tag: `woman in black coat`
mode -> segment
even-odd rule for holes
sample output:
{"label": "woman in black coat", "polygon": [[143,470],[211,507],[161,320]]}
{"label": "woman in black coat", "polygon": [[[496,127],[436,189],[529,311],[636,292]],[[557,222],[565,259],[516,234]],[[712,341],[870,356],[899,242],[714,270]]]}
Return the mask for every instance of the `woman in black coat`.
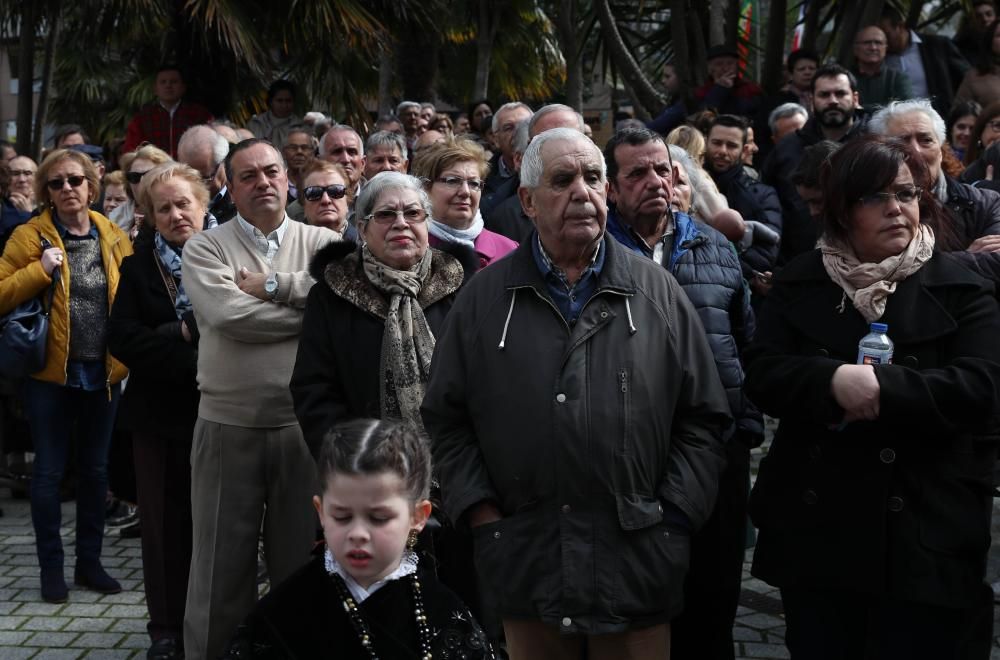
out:
{"label": "woman in black coat", "polygon": [[[760,530],[752,574],[780,588],[787,622],[786,641],[794,659],[953,658],[970,654],[971,644],[989,647],[989,638],[968,640],[969,623],[989,597],[984,581],[986,554],[990,543],[991,471],[996,454],[998,389],[1000,385],[1000,318],[991,285],[943,253],[933,252],[938,203],[919,188],[928,178],[923,160],[901,143],[873,137],[854,140],[832,156],[824,180],[824,235],[819,249],[801,256],[783,269],[760,315],[755,342],[747,352],[747,394],[766,413],[782,420],[751,495],[751,516]],[[873,321],[885,322],[896,347],[892,364],[855,364],[859,343]]]}
{"label": "woman in black coat", "polygon": [[190,451],[199,402],[197,382],[197,326],[180,277],[181,252],[185,241],[203,229],[209,197],[199,173],[187,166],[171,162],[156,167],[144,175],[139,196],[140,207],[155,224],[155,233],[139,238],[134,253],[123,262],[119,287],[109,324],[109,347],[112,354],[130,368],[130,375],[119,411],[119,425],[132,433],[142,539],[143,578],[150,618],[147,628],[153,643],[147,658],[183,658],[182,632],[192,544]]}

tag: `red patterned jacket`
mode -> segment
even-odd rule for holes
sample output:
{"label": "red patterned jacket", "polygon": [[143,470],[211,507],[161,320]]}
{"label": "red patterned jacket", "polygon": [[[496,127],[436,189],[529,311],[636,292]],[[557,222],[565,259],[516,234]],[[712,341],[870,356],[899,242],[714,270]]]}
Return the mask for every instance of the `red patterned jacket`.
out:
{"label": "red patterned jacket", "polygon": [[172,116],[157,100],[141,107],[133,117],[127,128],[126,139],[123,148],[123,153],[131,152],[144,142],[148,142],[162,149],[175,159],[177,145],[181,134],[189,127],[211,121],[214,117],[205,107],[193,102],[181,101]]}

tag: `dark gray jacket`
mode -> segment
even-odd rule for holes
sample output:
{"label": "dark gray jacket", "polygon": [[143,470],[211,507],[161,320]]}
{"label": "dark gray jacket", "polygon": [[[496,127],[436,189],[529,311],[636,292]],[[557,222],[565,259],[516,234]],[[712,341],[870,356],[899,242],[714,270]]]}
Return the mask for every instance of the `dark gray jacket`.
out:
{"label": "dark gray jacket", "polygon": [[445,512],[458,521],[478,502],[495,501],[505,518],[473,529],[476,564],[484,594],[502,616],[539,620],[571,633],[604,634],[667,621],[679,612],[690,538],[663,520],[666,512],[686,518],[695,529],[705,522],[713,507],[722,460],[722,434],[731,422],[729,408],[701,322],[677,283],[661,266],[627,251],[613,239],[605,237],[605,261],[596,290],[573,327],[568,326],[552,300],[533,257],[531,240],[478,274],[462,289],[438,340],[422,412],[432,445]]}

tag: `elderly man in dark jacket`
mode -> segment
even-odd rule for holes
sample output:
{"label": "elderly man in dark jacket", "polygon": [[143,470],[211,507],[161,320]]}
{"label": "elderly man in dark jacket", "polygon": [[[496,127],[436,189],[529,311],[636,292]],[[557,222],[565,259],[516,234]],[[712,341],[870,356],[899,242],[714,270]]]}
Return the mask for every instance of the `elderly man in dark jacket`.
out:
{"label": "elderly man in dark jacket", "polygon": [[726,445],[726,467],[720,479],[718,501],[705,527],[693,536],[691,569],[685,585],[685,609],[671,633],[671,660],[731,660],[734,656],[732,630],[739,597],[746,532],[750,448],[763,440],[762,415],[745,399],[740,354],[753,334],[753,314],[737,256],[729,241],[716,230],[681,213],[671,211],[673,165],[670,151],[660,135],[644,128],[619,131],[604,148],[610,186],[609,197],[608,232],[628,248],[665,266],[675,277],[700,315],[713,351],[720,379],[727,391],[730,409],[738,424]]}
{"label": "elderly man in dark jacket", "polygon": [[913,100],[891,103],[873,116],[869,126],[872,132],[901,139],[909,143],[928,165],[933,182],[926,192],[935,196],[944,207],[950,221],[949,226],[937,229],[937,249],[954,252],[961,261],[1000,288],[1000,194],[992,190],[977,188],[947,176],[942,169],[942,147],[945,143],[945,123],[927,98]]}
{"label": "elderly man in dark jacket", "polygon": [[520,197],[538,232],[507,258],[478,273],[460,294],[437,345],[422,413],[431,438],[445,511],[452,519],[472,526],[481,587],[502,618],[511,658],[663,658],[669,646],[669,622],[681,609],[682,587],[689,560],[690,536],[711,515],[722,465],[722,435],[731,423],[728,404],[698,315],[677,284],[662,267],[627,250],[606,235],[606,177],[603,157],[590,140],[571,128],[544,131],[530,145],[522,161]]}

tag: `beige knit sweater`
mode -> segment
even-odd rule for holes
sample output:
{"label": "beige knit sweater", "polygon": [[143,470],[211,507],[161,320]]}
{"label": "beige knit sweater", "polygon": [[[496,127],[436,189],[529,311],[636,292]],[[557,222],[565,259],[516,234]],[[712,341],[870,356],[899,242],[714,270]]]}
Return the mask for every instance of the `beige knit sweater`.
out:
{"label": "beige knit sweater", "polygon": [[[235,217],[230,222],[192,237],[183,248],[182,273],[183,286],[192,303],[200,334],[198,357],[198,382],[201,393],[199,416],[205,420],[234,426],[264,428],[284,427],[297,423],[288,384],[294,364],[307,294],[314,282],[306,270],[315,252],[336,238],[336,234],[326,229],[289,221],[279,249],[270,264],[261,256]],[[277,273],[279,288],[275,301],[263,301],[240,290],[238,286],[240,268],[245,266],[250,272]]]}

